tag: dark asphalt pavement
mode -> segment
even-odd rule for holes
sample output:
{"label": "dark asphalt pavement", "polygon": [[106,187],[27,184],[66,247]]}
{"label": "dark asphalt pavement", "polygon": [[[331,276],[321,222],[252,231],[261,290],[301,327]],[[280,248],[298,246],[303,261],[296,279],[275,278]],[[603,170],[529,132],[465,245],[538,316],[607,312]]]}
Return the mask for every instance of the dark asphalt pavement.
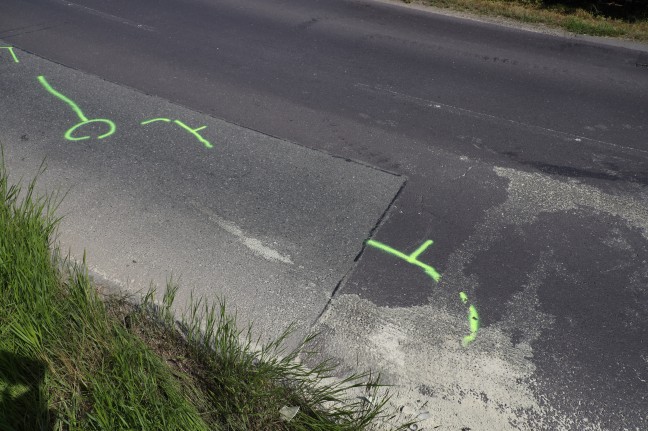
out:
{"label": "dark asphalt pavement", "polygon": [[[374,238],[408,254],[429,238],[435,242],[420,258],[443,274],[437,286],[420,270],[375,249],[365,248],[354,271],[343,279],[320,323],[326,351],[350,365],[362,356],[395,383],[414,388],[402,400],[431,399],[438,424],[485,429],[644,429],[648,419],[648,231],[648,68],[644,66],[648,51],[578,38],[554,36],[450,17],[371,1],[323,0],[4,0],[0,17],[0,40],[50,60],[269,135],[406,176],[408,182],[374,233]],[[464,334],[466,307],[457,297],[463,291],[479,311],[482,327],[476,341],[467,348],[449,346]]]}

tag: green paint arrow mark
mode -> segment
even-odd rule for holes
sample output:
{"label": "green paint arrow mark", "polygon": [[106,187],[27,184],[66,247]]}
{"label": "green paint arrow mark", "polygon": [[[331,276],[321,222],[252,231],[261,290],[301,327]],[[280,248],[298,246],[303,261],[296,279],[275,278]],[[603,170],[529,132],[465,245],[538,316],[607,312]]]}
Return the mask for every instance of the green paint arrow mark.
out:
{"label": "green paint arrow mark", "polygon": [[[427,240],[417,249],[412,254],[408,255],[375,240],[368,240],[367,245],[384,251],[409,263],[417,266],[423,269],[435,282],[439,281],[441,276],[433,267],[418,260],[418,258],[429,246],[433,244],[433,240]],[[479,328],[479,316],[476,308],[470,303],[468,316],[470,331],[470,335],[465,336],[462,341],[462,345],[466,347],[476,339]],[[462,291],[459,294],[461,300],[464,304],[468,303],[467,295]]]}
{"label": "green paint arrow mark", "polygon": [[15,63],[19,63],[20,62],[14,51],[13,47],[7,46],[2,46],[0,49],[7,49],[10,53]]}
{"label": "green paint arrow mark", "polygon": [[[207,148],[210,149],[214,146],[207,140],[202,137],[198,132],[205,129],[208,126],[203,126],[193,129],[189,126],[179,120],[174,120],[173,122],[192,135],[201,143]],[[171,119],[165,118],[155,118],[141,122],[141,125],[147,125],[156,122],[171,122]]]}
{"label": "green paint arrow mark", "polygon": [[71,127],[64,135],[67,140],[73,141],[77,141],[89,139],[92,136],[82,136],[78,137],[73,135],[77,129],[88,124],[97,123],[105,123],[108,127],[108,131],[101,135],[97,136],[97,139],[103,139],[114,134],[116,127],[115,123],[111,120],[99,118],[93,119],[88,119],[78,105],[73,101],[53,88],[48,82],[45,77],[41,75],[42,76],[38,76],[38,80],[45,89],[51,94],[69,106],[81,121],[81,122]]}

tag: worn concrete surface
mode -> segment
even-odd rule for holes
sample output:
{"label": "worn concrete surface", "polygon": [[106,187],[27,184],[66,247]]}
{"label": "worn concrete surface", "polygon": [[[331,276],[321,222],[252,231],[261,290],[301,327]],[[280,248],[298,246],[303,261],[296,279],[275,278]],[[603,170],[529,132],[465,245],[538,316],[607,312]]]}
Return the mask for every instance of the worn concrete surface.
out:
{"label": "worn concrete surface", "polygon": [[[105,279],[130,290],[147,289],[151,281],[162,287],[173,274],[181,284],[177,305],[185,305],[191,292],[214,300],[220,294],[237,306],[243,321],[253,320],[267,336],[276,336],[294,321],[299,325],[298,333],[303,335],[325,307],[339,281],[350,269],[363,244],[404,182],[404,178],[251,131],[35,57],[18,50],[20,64],[8,60],[5,52],[0,63],[0,140],[4,146],[7,165],[13,179],[32,177],[44,159],[48,168],[39,181],[43,189],[69,191],[59,211],[65,216],[60,227],[61,246],[79,259],[86,249],[90,268]],[[88,118],[108,118],[116,124],[116,133],[103,139],[94,139],[110,129],[104,123],[81,126],[72,136],[92,135],[92,139],[71,142],[64,137],[67,130],[81,121],[68,105],[46,91],[36,78],[41,75],[57,90],[76,103]],[[207,126],[199,132],[214,148],[208,148],[177,124],[161,121],[143,125],[139,123],[156,118],[178,119],[193,128]]]}

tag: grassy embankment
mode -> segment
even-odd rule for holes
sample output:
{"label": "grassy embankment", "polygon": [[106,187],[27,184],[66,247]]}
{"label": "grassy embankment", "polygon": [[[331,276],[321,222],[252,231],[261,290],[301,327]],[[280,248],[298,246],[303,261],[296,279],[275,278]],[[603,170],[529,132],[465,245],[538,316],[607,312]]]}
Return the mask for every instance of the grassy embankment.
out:
{"label": "grassy embankment", "polygon": [[[541,0],[401,0],[407,3],[414,3],[450,9],[485,16],[503,17],[525,23],[540,24],[555,28],[563,29],[574,33],[591,35],[623,38],[646,42],[648,38],[648,6],[643,6],[643,10],[639,11],[626,12],[621,5],[615,7],[614,2],[577,1],[571,0],[565,5],[559,2],[545,2]],[[600,4],[606,6],[605,11],[596,5]]]}
{"label": "grassy embankment", "polygon": [[[170,311],[176,289],[168,286],[160,304],[154,305],[154,291],[150,291],[138,306],[121,297],[103,298],[93,286],[84,266],[58,257],[53,239],[57,223],[55,197],[36,198],[33,181],[25,191],[9,184],[4,164],[0,162],[0,430],[166,430],[364,430],[378,425],[387,397],[371,375],[360,375],[332,384],[327,377],[332,371],[325,363],[310,370],[294,361],[299,351],[282,351],[282,338],[259,349],[249,330],[241,331],[222,303],[215,307],[196,300],[179,324]],[[287,419],[297,406],[300,410],[291,420]]]}

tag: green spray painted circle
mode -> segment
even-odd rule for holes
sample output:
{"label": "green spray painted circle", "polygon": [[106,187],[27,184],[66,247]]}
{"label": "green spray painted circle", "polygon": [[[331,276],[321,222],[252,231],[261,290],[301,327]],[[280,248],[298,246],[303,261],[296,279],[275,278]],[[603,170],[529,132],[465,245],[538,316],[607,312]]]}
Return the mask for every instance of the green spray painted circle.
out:
{"label": "green spray painted circle", "polygon": [[103,123],[108,125],[109,130],[105,133],[97,137],[97,139],[102,139],[112,135],[116,130],[116,126],[114,122],[110,120],[106,119],[90,119],[77,124],[69,129],[65,134],[65,139],[72,141],[79,141],[88,139],[92,136],[86,136],[76,137],[72,134],[79,128],[88,124],[95,123]]}

